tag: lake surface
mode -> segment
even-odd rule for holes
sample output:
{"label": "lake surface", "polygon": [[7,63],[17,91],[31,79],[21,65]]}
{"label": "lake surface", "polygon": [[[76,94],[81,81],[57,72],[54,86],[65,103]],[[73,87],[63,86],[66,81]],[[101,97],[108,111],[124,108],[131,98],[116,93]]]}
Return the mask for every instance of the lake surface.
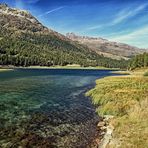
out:
{"label": "lake surface", "polygon": [[38,70],[37,69],[31,70],[24,70],[19,69],[17,70],[4,72],[0,72],[0,147],[10,147],[15,148],[20,146],[20,148],[50,148],[54,147],[65,148],[76,148],[80,147],[83,148],[89,147],[92,141],[96,134],[96,125],[100,118],[95,114],[95,109],[91,103],[90,98],[85,97],[85,92],[95,86],[95,80],[107,76],[112,75],[109,70],[68,70],[56,69],[50,70],[46,69]]}

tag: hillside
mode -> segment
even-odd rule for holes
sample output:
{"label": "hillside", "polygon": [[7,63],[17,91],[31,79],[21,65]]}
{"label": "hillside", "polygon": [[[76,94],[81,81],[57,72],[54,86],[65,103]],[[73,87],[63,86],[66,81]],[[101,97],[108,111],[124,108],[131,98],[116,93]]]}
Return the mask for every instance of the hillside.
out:
{"label": "hillside", "polygon": [[145,51],[147,50],[143,49],[140,49],[136,47],[131,46],[126,44],[114,42],[112,42],[102,38],[96,38],[84,36],[80,36],[76,35],[73,33],[67,33],[66,36],[70,39],[74,41],[78,41],[77,42],[85,45],[100,55],[104,55],[105,57],[109,57],[115,59],[128,59],[128,58],[133,56],[144,52]]}
{"label": "hillside", "polygon": [[66,37],[44,26],[34,17],[28,12],[23,10],[19,10],[14,8],[11,8],[5,4],[1,4],[0,7],[0,65],[5,65],[26,66],[35,65],[48,66],[52,66],[59,65],[63,66],[69,64],[78,64],[82,66],[96,66],[115,67],[119,67],[123,68],[127,66],[127,62],[123,60],[119,61],[110,59],[98,54],[94,51],[91,50],[87,47],[78,43],[74,42]]}

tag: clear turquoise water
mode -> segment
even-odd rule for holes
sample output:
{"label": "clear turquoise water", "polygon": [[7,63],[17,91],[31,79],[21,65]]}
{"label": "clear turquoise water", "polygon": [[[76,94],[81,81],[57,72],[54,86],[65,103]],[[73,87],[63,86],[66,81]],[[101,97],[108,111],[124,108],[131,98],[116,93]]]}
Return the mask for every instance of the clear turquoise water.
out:
{"label": "clear turquoise water", "polygon": [[68,148],[85,147],[89,146],[96,134],[96,124],[99,119],[92,104],[90,98],[85,97],[85,92],[90,89],[95,85],[95,79],[111,75],[108,70],[60,70],[17,70],[6,72],[1,72],[0,75],[0,145],[3,147],[12,147],[35,148],[45,147],[49,148],[51,147]]}

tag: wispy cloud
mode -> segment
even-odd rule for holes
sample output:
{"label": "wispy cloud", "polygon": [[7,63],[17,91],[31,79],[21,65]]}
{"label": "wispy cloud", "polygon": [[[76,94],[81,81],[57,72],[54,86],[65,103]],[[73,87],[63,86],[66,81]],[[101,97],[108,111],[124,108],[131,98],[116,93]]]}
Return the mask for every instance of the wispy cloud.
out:
{"label": "wispy cloud", "polygon": [[133,8],[133,7],[126,8],[122,10],[116,15],[115,15],[111,21],[109,21],[111,22],[107,24],[103,24],[92,26],[87,28],[87,30],[94,30],[103,28],[107,27],[111,27],[112,26],[117,25],[124,22],[125,21],[133,17],[142,12],[143,12],[143,11],[148,5],[148,3],[144,3],[146,4],[143,4],[139,6]]}
{"label": "wispy cloud", "polygon": [[137,38],[138,37],[144,36],[148,36],[148,25],[146,26],[145,26],[137,30],[124,35],[119,36],[111,38],[114,40],[120,40],[125,41]]}
{"label": "wispy cloud", "polygon": [[143,27],[136,30],[132,32],[122,35],[117,36],[117,34],[114,38],[114,36],[110,37],[110,40],[115,41],[128,43],[130,44],[131,42],[134,46],[138,45],[142,47],[148,48],[148,45],[143,44],[143,42],[148,42],[148,25],[144,26]]}
{"label": "wispy cloud", "polygon": [[121,23],[125,20],[130,18],[133,17],[138,14],[148,6],[147,2],[146,4],[141,5],[135,8],[131,8],[133,7],[125,9],[121,11],[116,15],[114,20],[112,21],[111,25],[115,25]]}
{"label": "wispy cloud", "polygon": [[93,30],[102,28],[102,25],[95,25],[97,26],[88,27],[87,30]]}
{"label": "wispy cloud", "polygon": [[48,11],[38,16],[41,17],[49,14],[60,10],[64,8],[64,6],[63,6],[56,8]]}
{"label": "wispy cloud", "polygon": [[104,36],[107,38],[110,38],[123,35],[130,33],[129,32],[128,28],[127,30],[124,30],[117,32],[110,33]]}

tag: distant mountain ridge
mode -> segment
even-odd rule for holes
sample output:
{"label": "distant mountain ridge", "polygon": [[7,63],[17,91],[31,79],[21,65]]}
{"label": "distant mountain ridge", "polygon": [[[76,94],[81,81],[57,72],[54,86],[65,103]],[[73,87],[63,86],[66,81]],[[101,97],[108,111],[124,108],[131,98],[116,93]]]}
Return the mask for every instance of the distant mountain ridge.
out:
{"label": "distant mountain ridge", "polygon": [[132,56],[142,53],[146,51],[145,49],[140,49],[136,47],[131,46],[127,44],[120,43],[108,41],[107,39],[99,38],[90,37],[86,36],[80,36],[73,33],[67,33],[66,36],[70,39],[74,41],[76,41],[84,45],[85,45],[100,55],[102,54],[103,55],[106,57],[109,57],[115,59],[127,59]]}
{"label": "distant mountain ridge", "polygon": [[33,16],[28,12],[24,10],[20,10],[15,8],[11,8],[5,4],[0,4],[0,65],[28,66],[32,65],[51,66],[59,65],[63,66],[69,64],[78,64],[82,66],[94,66],[117,67],[125,67],[126,61],[122,60],[120,61],[110,59],[112,58],[107,58],[101,55],[99,55],[94,51],[89,48],[85,45],[74,41],[59,33],[48,28],[43,25]]}

